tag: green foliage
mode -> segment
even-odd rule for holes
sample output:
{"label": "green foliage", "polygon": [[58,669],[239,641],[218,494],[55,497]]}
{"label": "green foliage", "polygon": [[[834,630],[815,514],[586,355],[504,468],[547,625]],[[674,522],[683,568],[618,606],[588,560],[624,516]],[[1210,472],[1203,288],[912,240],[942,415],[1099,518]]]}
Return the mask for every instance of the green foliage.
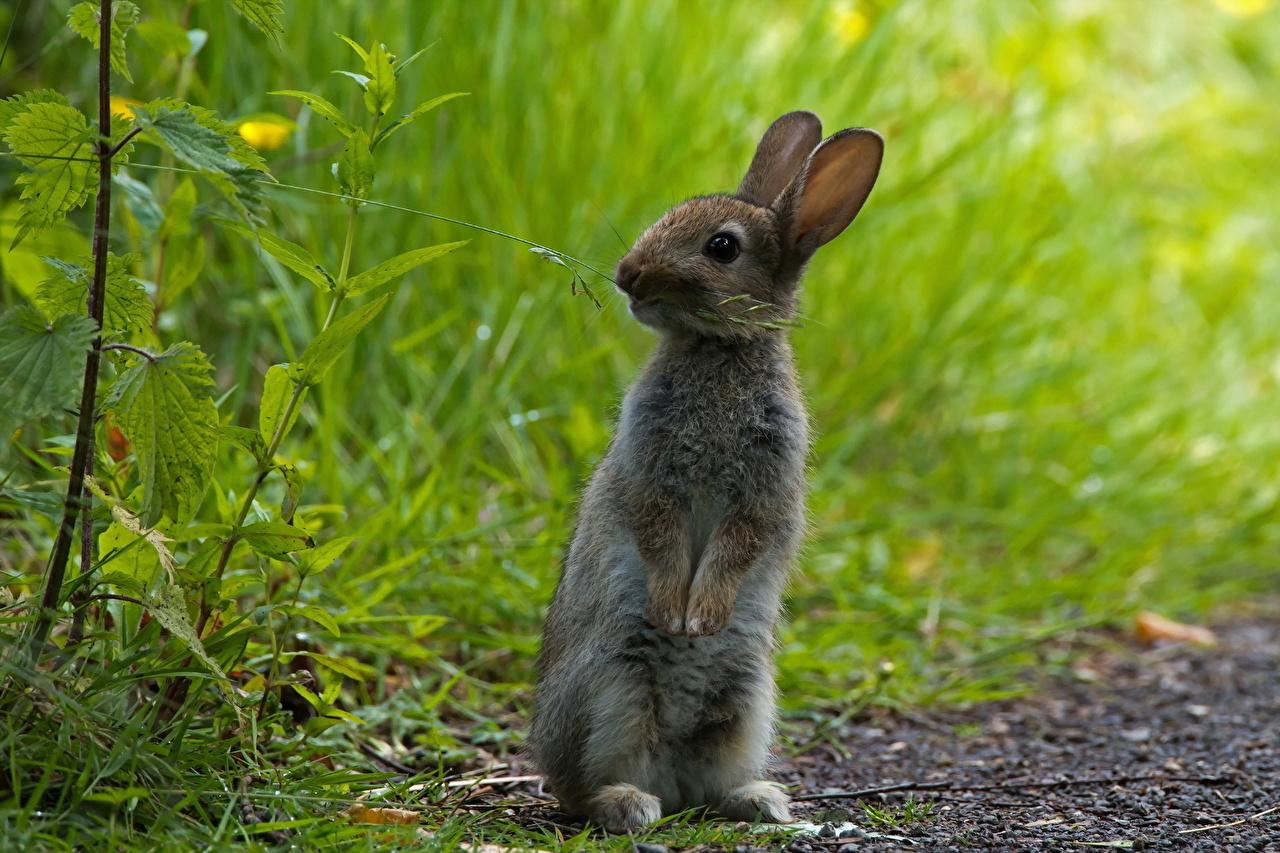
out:
{"label": "green foliage", "polygon": [[283,0],[232,0],[233,7],[263,33],[278,43],[283,33],[283,21],[284,7]]}
{"label": "green foliage", "polygon": [[196,345],[184,341],[151,358],[135,357],[134,362],[115,383],[104,406],[118,416],[122,430],[133,445],[143,491],[140,517],[144,526],[154,526],[165,515],[178,522],[188,521],[198,508],[211,476],[218,440],[218,419],[212,396],[211,365]]}
{"label": "green foliage", "polygon": [[[126,41],[128,33],[137,23],[140,17],[139,7],[128,0],[114,0],[111,4],[111,37],[110,62],[112,69],[130,82],[134,82],[129,70],[126,54]],[[100,4],[91,0],[85,0],[72,7],[68,15],[68,24],[74,32],[91,42],[95,50],[100,46]]]}
{"label": "green foliage", "polygon": [[359,199],[367,198],[373,184],[375,173],[369,137],[363,130],[355,129],[350,135],[337,164],[336,175],[343,194]]}
{"label": "green foliage", "polygon": [[13,155],[30,170],[18,176],[16,183],[20,188],[23,210],[12,246],[16,246],[33,229],[43,228],[62,220],[67,213],[83,205],[95,192],[96,179],[94,135],[80,112],[67,104],[49,100],[27,102],[5,122],[4,141]]}
{"label": "green foliage", "polygon": [[84,357],[96,333],[94,323],[85,316],[60,316],[49,323],[35,308],[17,307],[0,315],[0,399],[5,403],[0,408],[0,435],[6,437],[17,424],[25,420],[39,418],[71,405],[84,367]]}
{"label": "green foliage", "polygon": [[[130,274],[130,269],[140,262],[140,256],[131,253],[123,256],[108,253],[102,332],[104,339],[137,340],[150,330],[153,318],[153,306],[142,284]],[[50,320],[66,315],[86,313],[92,274],[85,266],[45,257],[44,261],[56,270],[56,274],[45,281],[35,295],[35,300]]]}
{"label": "green foliage", "polygon": [[221,224],[241,234],[254,238],[265,251],[283,265],[324,290],[331,292],[336,289],[336,284],[331,274],[314,257],[308,250],[286,239],[266,230],[251,231],[238,223],[224,220]]}
{"label": "green foliage", "polygon": [[322,97],[313,93],[299,90],[276,90],[268,94],[295,98],[300,100],[319,116],[323,118],[336,128],[345,136],[350,136],[355,129],[334,105]]}
{"label": "green foliage", "polygon": [[362,294],[397,278],[424,264],[466,245],[467,241],[458,241],[408,251],[381,263],[366,271],[350,278],[345,286],[347,294],[353,296]]}
{"label": "green foliage", "polygon": [[259,406],[259,431],[263,444],[262,461],[267,461],[265,450],[277,435],[277,430],[281,440],[289,434],[297,420],[300,410],[296,402],[291,406],[296,391],[299,403],[306,389],[300,389],[292,378],[293,368],[290,364],[277,364],[268,369],[265,376]]}
{"label": "green foliage", "polygon": [[341,355],[365,326],[376,317],[390,299],[391,294],[387,294],[349,313],[320,333],[308,345],[299,363],[292,365],[289,369],[289,377],[300,386],[309,387],[318,384]]}
{"label": "green foliage", "polygon": [[314,540],[306,531],[282,521],[265,521],[249,525],[241,529],[239,536],[255,550],[267,557],[282,558],[289,553],[314,547]]}

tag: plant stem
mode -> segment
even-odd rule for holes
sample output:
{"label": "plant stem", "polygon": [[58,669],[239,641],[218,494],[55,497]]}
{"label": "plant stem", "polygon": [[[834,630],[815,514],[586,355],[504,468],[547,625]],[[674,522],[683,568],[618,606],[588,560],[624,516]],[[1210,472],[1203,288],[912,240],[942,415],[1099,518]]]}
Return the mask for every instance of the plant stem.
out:
{"label": "plant stem", "polygon": [[[295,384],[282,416],[279,420],[267,446],[263,461],[251,486],[244,496],[231,530],[223,544],[212,577],[221,580],[238,538],[238,533],[249,513],[260,488],[273,468],[272,461],[284,438],[287,429],[306,389],[302,384]],[[349,210],[343,252],[335,294],[320,332],[329,328],[345,298],[345,286],[348,278],[353,251],[356,228],[357,206],[353,203]],[[161,709],[161,719],[175,711],[184,702],[191,680],[184,678],[172,683],[165,694],[166,707]],[[202,588],[198,617],[195,627],[197,638],[202,636],[212,612],[213,602],[209,601]],[[277,656],[273,655],[273,672]]]}
{"label": "plant stem", "polygon": [[[112,9],[111,0],[100,0],[99,16],[98,97],[99,138],[97,144],[99,174],[92,243],[94,270],[88,301],[88,314],[99,330],[87,353],[77,429],[63,516],[49,562],[40,610],[32,632],[35,647],[43,646],[55,620],[78,515],[81,511],[89,513],[91,499],[84,487],[95,423],[96,398],[102,349],[100,331],[103,319],[111,200],[110,93],[110,48]],[[86,558],[82,561],[86,567],[90,561]]]}

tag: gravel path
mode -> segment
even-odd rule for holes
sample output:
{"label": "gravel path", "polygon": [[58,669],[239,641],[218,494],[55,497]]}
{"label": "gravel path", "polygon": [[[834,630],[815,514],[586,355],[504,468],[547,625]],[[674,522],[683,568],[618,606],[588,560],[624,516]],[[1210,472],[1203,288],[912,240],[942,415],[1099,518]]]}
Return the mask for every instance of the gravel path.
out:
{"label": "gravel path", "polygon": [[[931,849],[1038,850],[1056,846],[1143,849],[1280,851],[1280,623],[1250,622],[1221,629],[1219,647],[1124,648],[1094,655],[1075,664],[1075,677],[1051,682],[1033,697],[984,704],[971,709],[863,718],[844,725],[835,739],[844,749],[823,745],[780,768],[779,778],[812,795],[910,782],[923,783],[919,789],[852,798],[798,802],[797,817],[818,824],[822,835],[799,838],[788,847],[796,852]],[[879,821],[865,807],[881,810]]]}

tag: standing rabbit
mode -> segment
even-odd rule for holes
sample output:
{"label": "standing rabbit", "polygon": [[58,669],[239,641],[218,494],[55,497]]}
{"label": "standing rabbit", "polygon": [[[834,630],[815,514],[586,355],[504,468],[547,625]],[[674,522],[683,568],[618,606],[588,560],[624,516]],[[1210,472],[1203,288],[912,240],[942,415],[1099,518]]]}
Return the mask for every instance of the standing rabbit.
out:
{"label": "standing rabbit", "polygon": [[706,806],[731,819],[790,821],[788,799],[781,789],[761,779],[768,760],[775,710],[772,657],[784,583],[805,531],[807,420],[785,328],[795,314],[798,283],[811,255],[849,226],[870,193],[880,166],[884,143],[874,131],[848,128],[822,141],[820,120],[810,112],[791,112],[767,129],[736,195],[697,196],[675,207],[642,234],[617,267],[616,281],[636,319],[660,333],[658,348],[626,395],[613,442],[582,495],[576,530],[545,625],[531,741],[533,755],[565,810],[586,816],[610,832],[629,832],[685,808]]}

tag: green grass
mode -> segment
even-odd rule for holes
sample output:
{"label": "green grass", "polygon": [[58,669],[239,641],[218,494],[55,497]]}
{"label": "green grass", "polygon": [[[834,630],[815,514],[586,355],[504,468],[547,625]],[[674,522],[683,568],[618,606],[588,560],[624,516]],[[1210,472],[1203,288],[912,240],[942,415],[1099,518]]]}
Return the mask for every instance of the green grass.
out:
{"label": "green grass", "polygon": [[[811,264],[795,343],[817,433],[812,462],[812,536],[791,590],[779,664],[787,736],[794,745],[825,737],[816,712],[856,713],[869,704],[964,703],[1023,690],[1047,640],[1147,608],[1189,618],[1278,589],[1280,213],[1274,140],[1280,137],[1280,10],[1241,19],[1204,0],[1146,4],[902,2],[760,6],[725,3],[333,3],[289,3],[284,49],[274,49],[218,2],[194,5],[191,22],[210,31],[189,96],[229,117],[294,108],[268,90],[312,87],[344,106],[356,101],[349,82],[328,73],[350,57],[332,31],[385,40],[399,54],[439,40],[401,82],[409,103],[451,90],[472,92],[392,140],[373,198],[504,229],[610,269],[631,237],[683,196],[735,187],[761,130],[786,109],[813,108],[832,129],[874,126],[888,138],[882,180],[855,226]],[[1,721],[0,837],[46,846],[261,843],[236,794],[247,785],[270,821],[298,821],[296,844],[377,846],[384,836],[330,818],[363,791],[384,786],[359,742],[440,770],[480,748],[501,758],[520,742],[539,620],[553,586],[579,486],[603,451],[619,394],[652,344],[601,281],[602,310],[571,294],[567,275],[512,243],[389,209],[362,211],[355,269],[418,245],[472,237],[471,245],[416,273],[309,402],[283,453],[305,461],[304,516],[320,538],[355,534],[359,542],[301,595],[334,613],[343,633],[307,638],[365,668],[345,681],[341,704],[366,724],[302,729],[269,714],[257,747],[239,749],[232,715],[208,687],[180,737],[148,739],[147,684],[175,660],[146,653],[155,636],[103,633],[104,656],[81,657],[53,673],[4,664],[25,705]],[[307,284],[219,233],[204,277],[165,312],[162,338],[197,340],[217,366],[223,413],[249,423],[266,365],[292,358],[319,326],[326,306]],[[22,19],[0,76],[8,89],[55,86],[92,105],[92,70],[83,45],[59,41],[60,1]],[[268,194],[283,234],[335,260],[345,212],[329,199],[277,188]],[[505,818],[426,809],[434,841],[395,829],[394,844],[449,845],[466,836],[555,849],[556,827],[519,834]],[[0,538],[0,570],[15,595],[31,592],[56,522],[30,512]],[[270,160],[281,181],[327,189],[332,131],[313,117]],[[60,231],[1,256],[4,306],[19,303],[42,277],[34,256],[85,245]],[[134,98],[168,95],[174,75],[134,50]],[[227,452],[207,504],[234,504],[250,479]],[[268,595],[261,567],[247,561],[231,567],[248,600]],[[656,837],[692,844],[732,830],[694,822]],[[71,427],[69,418],[19,440],[48,452]],[[7,486],[55,476],[9,455]],[[127,786],[147,792],[135,801],[107,804],[92,797]],[[175,20],[182,4],[141,2],[151,16]],[[7,247],[15,211],[5,206],[0,241]],[[856,36],[855,6],[869,26]]]}

